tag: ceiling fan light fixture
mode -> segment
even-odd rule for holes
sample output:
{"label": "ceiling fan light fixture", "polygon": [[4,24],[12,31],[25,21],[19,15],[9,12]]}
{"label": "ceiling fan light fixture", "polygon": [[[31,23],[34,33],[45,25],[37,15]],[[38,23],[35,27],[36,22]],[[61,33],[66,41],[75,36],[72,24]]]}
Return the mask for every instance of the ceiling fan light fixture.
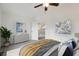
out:
{"label": "ceiling fan light fixture", "polygon": [[43,3],[44,8],[45,7],[48,7],[49,5],[49,3]]}

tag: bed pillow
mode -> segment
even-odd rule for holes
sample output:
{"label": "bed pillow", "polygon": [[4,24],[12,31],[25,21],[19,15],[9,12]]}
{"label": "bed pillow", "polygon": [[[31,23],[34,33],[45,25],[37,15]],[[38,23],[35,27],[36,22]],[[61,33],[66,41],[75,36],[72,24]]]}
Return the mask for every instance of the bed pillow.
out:
{"label": "bed pillow", "polygon": [[77,45],[77,44],[75,40],[76,39],[71,38],[73,39],[68,40],[72,43],[73,49],[75,49]]}

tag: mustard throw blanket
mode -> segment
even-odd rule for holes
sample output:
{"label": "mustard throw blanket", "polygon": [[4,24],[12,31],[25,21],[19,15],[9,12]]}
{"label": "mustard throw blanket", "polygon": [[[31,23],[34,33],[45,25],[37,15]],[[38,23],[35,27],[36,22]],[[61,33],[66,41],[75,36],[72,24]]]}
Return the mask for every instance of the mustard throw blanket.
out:
{"label": "mustard throw blanket", "polygon": [[27,46],[25,46],[21,49],[19,54],[22,56],[31,56],[35,54],[40,48],[46,45],[52,41],[53,42],[57,42],[49,39],[50,40],[45,39],[47,40],[43,39],[45,40],[39,40],[38,42],[31,44],[30,44]]}

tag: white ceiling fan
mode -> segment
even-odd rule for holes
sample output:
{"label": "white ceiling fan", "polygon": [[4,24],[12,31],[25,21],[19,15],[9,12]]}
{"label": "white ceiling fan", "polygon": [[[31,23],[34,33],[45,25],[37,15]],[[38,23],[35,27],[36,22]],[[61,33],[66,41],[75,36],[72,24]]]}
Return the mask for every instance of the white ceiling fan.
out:
{"label": "white ceiling fan", "polygon": [[34,8],[41,7],[39,6],[44,6],[44,10],[47,11],[48,10],[48,6],[55,6],[55,7],[59,6],[59,3],[41,3],[41,4],[34,6]]}

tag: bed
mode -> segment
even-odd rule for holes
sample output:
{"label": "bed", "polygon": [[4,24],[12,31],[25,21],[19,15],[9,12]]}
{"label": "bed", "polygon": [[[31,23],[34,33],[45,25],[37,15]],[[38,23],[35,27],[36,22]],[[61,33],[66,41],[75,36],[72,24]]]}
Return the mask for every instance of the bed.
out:
{"label": "bed", "polygon": [[[79,42],[78,42],[76,47],[75,48],[75,49],[69,47],[73,47],[71,44],[71,42],[67,42],[69,41],[62,43],[61,43],[58,41],[57,41],[50,39],[44,39],[42,40],[34,40],[36,41],[32,40],[28,41],[26,44],[18,48],[11,50],[7,52],[7,56],[75,56],[79,56]],[[70,52],[71,50],[71,54]],[[65,54],[66,55],[64,55],[64,54]]]}
{"label": "bed", "polygon": [[31,41],[27,42],[27,44],[18,48],[7,52],[7,56],[58,56],[58,49],[60,42],[54,40],[48,39],[41,39],[43,40],[32,41],[34,42]]}

